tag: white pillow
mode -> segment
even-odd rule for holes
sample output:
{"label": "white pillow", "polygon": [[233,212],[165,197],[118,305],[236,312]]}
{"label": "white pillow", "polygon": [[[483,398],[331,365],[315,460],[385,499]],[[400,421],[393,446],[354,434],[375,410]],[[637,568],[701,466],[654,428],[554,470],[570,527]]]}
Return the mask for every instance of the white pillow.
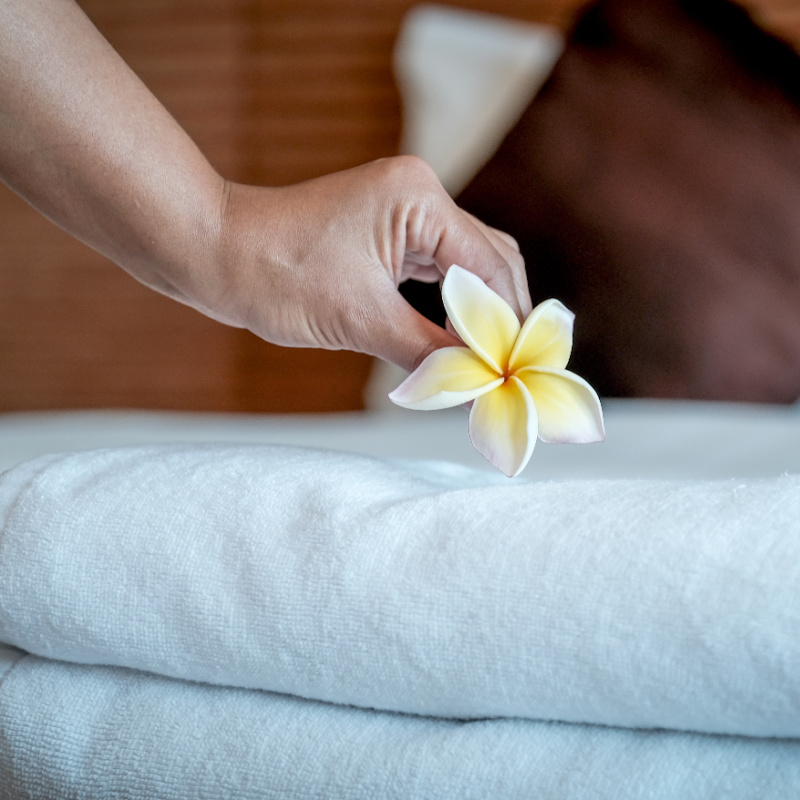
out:
{"label": "white pillow", "polygon": [[394,67],[403,105],[403,128],[401,146],[403,152],[420,156],[431,165],[448,191],[454,195],[465,186],[494,152],[547,77],[563,49],[563,37],[553,26],[535,25],[499,16],[434,5],[421,5],[411,10],[404,20],[396,45]]}

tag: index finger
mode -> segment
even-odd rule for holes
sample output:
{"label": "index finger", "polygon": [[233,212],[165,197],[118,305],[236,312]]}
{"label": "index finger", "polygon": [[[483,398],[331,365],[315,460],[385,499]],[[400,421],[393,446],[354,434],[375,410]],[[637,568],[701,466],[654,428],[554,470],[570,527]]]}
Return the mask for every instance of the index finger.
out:
{"label": "index finger", "polygon": [[522,322],[532,310],[532,306],[524,261],[513,238],[486,225],[476,218],[457,208],[455,218],[444,230],[433,258],[443,275],[455,263],[480,277],[486,284],[509,304]]}

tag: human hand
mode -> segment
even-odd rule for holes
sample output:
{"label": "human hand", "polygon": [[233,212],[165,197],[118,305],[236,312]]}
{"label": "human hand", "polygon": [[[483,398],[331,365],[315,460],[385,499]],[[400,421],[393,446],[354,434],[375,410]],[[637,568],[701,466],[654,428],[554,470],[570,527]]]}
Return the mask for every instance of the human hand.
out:
{"label": "human hand", "polygon": [[404,156],[372,162],[356,168],[284,188],[266,188],[229,184],[224,203],[216,278],[207,280],[195,305],[220,319],[247,328],[265,340],[286,346],[346,349],[372,354],[412,370],[434,349],[460,343],[453,335],[416,313],[397,290],[398,285],[409,277],[425,281],[439,281],[454,262],[477,275],[510,304],[521,320],[532,310],[523,261],[512,237],[488,227],[456,207],[428,166],[417,158]]}
{"label": "human hand", "polygon": [[283,345],[355,350],[379,356],[412,371],[432,350],[458,342],[453,335],[415,313],[396,289],[406,279],[438,280],[454,262],[479,276],[522,317],[531,309],[523,263],[513,239],[485,226],[455,206],[427,165],[413,157],[390,158],[285,188],[249,187],[224,181],[160,103],[122,61],[74,2],[34,3],[17,0],[0,5],[0,178],[63,228],[116,262],[144,283],[219,320],[248,329],[268,341]]}

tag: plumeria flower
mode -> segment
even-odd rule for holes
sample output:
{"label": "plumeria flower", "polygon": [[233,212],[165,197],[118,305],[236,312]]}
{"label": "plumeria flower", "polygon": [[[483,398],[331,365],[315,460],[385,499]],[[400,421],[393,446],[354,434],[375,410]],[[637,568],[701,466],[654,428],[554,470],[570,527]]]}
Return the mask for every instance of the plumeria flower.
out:
{"label": "plumeria flower", "polygon": [[586,381],[565,369],[572,349],[573,314],[557,300],[551,298],[537,305],[522,325],[509,305],[475,275],[454,264],[447,272],[441,292],[449,320],[466,346],[447,347],[434,351],[388,396],[396,404],[410,409],[427,410],[449,408],[473,401],[469,417],[469,434],[475,448],[493,465],[511,478],[519,474],[531,457],[537,438],[550,443],[586,443],[602,441],[605,437],[601,404],[595,391]]}

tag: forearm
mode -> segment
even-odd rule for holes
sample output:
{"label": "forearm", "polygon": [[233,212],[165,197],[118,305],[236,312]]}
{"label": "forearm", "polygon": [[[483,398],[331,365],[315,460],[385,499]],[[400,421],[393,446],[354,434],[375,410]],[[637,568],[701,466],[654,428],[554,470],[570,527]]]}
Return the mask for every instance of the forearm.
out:
{"label": "forearm", "polygon": [[225,184],[182,129],[103,38],[72,0],[1,0],[0,5],[0,163],[0,178],[58,225],[107,256],[147,284],[178,299],[205,306],[222,288],[216,271],[219,230]]}

